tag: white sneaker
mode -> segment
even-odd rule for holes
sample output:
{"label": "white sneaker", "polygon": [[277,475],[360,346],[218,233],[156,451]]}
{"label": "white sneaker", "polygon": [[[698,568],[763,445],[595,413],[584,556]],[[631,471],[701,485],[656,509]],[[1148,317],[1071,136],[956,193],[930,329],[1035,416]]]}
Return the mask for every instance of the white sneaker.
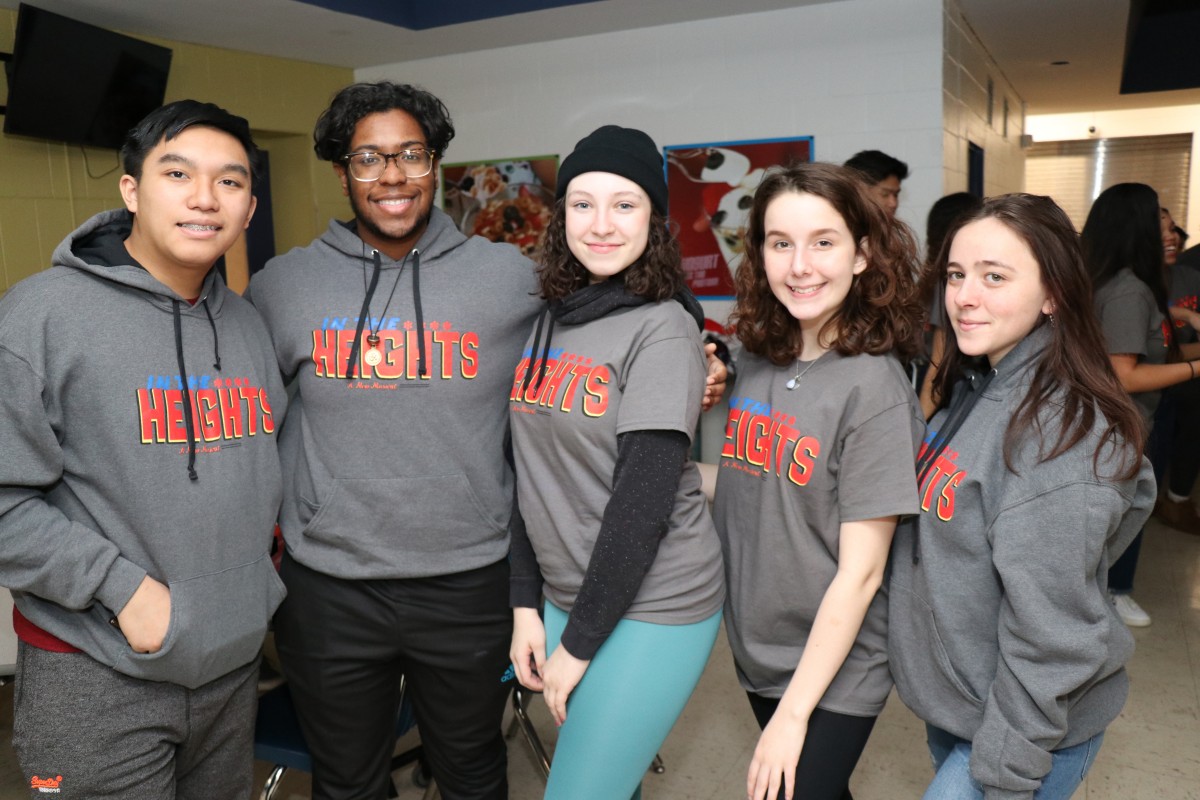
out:
{"label": "white sneaker", "polygon": [[1148,627],[1151,623],[1151,616],[1128,594],[1115,594],[1110,592],[1110,600],[1122,621],[1129,627]]}

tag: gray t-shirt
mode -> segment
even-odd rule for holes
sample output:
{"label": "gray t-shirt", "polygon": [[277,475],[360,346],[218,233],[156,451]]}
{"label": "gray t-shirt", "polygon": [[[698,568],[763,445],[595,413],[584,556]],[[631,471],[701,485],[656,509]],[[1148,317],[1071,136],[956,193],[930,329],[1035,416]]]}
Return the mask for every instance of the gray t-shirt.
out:
{"label": "gray t-shirt", "polygon": [[[582,584],[612,491],[619,433],[641,430],[679,431],[691,438],[698,417],[706,374],[701,339],[695,322],[679,303],[670,301],[621,310],[580,325],[556,324],[545,379],[536,394],[533,383],[520,395],[532,344],[528,343],[515,373],[510,412],[520,509],[543,576],[545,598],[569,613]],[[721,552],[694,462],[684,466],[667,532],[625,618],[664,624],[688,624],[706,619],[720,609],[724,598]]]}
{"label": "gray t-shirt", "polygon": [[[1192,311],[1200,311],[1200,267],[1184,263],[1176,263],[1170,269],[1169,306],[1186,308]],[[1175,322],[1173,326],[1177,339],[1181,344],[1197,342],[1197,333],[1187,322]]]}
{"label": "gray t-shirt", "polygon": [[[1169,329],[1149,287],[1134,275],[1130,268],[1123,268],[1095,291],[1094,303],[1106,340],[1108,354],[1137,354],[1139,363],[1162,364],[1166,361],[1169,336]],[[1161,396],[1160,390],[1135,393],[1131,395],[1141,412],[1147,426],[1152,425],[1154,414]]]}
{"label": "gray t-shirt", "polygon": [[[820,604],[838,569],[840,523],[918,512],[914,458],[925,428],[915,394],[895,357],[863,355],[844,357],[832,351],[798,370],[806,370],[793,391],[785,385],[798,372],[746,353],[739,362],[719,471],[713,514],[725,553],[729,591],[725,623],[743,688],[776,699],[784,693],[799,662]],[[892,683],[887,664],[887,584],[873,598],[852,649],[818,705],[825,710],[872,717],[881,711]]]}

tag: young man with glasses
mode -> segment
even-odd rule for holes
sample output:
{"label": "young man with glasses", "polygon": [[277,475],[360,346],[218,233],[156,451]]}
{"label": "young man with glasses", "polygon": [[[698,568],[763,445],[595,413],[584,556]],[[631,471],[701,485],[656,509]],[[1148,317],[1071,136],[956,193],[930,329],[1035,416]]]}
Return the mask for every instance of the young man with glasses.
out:
{"label": "young man with glasses", "polygon": [[464,236],[434,204],[438,162],[455,131],[438,98],[415,87],[383,82],[347,86],[319,118],[314,134],[317,157],[331,162],[355,217],[349,222],[334,221],[314,243],[275,259],[253,279],[250,292],[272,335],[281,371],[294,388],[293,411],[279,443],[286,476],[281,524],[287,546],[281,573],[290,593],[276,618],[277,644],[313,760],[313,798],[384,797],[402,674],[406,681],[433,774],[444,799],[507,797],[506,754],[499,724],[506,696],[511,617],[508,602],[508,526],[513,476],[505,458],[508,394],[522,346],[539,307],[531,264],[514,248]]}

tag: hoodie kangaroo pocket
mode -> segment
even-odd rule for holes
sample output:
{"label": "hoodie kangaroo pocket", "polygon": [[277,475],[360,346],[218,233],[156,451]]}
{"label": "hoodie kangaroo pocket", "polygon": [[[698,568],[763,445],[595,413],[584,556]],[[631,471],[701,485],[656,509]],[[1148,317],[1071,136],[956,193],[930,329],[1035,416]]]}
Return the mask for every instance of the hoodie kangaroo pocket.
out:
{"label": "hoodie kangaroo pocket", "polygon": [[115,666],[118,671],[141,679],[172,682],[190,688],[196,688],[247,663],[259,653],[270,618],[286,593],[268,555],[257,560],[221,571],[168,583],[171,594],[171,611],[168,631],[161,648],[155,653],[145,654],[127,651]]}
{"label": "hoodie kangaroo pocket", "polygon": [[[931,609],[922,599],[906,587],[893,583],[891,587],[889,665],[903,701],[915,709],[932,704],[944,707],[946,697],[958,697],[976,709],[982,709],[983,701],[970,690],[958,675],[950,659]],[[903,617],[904,623],[896,622]]]}
{"label": "hoodie kangaroo pocket", "polygon": [[303,537],[335,546],[352,558],[370,564],[382,556],[386,561],[391,555],[378,551],[381,547],[389,551],[400,545],[409,552],[444,553],[448,544],[460,541],[464,530],[486,530],[503,535],[504,524],[483,508],[464,473],[450,475],[383,479],[334,479],[330,493],[304,529]]}

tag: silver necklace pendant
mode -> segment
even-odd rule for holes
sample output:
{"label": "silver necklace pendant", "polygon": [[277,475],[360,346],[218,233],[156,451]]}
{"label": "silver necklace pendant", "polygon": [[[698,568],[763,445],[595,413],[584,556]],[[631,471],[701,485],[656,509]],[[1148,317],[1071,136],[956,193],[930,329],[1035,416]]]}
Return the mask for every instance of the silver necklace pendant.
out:
{"label": "silver necklace pendant", "polygon": [[797,359],[796,368],[797,366],[797,373],[785,383],[785,388],[790,391],[795,389],[799,385],[802,378],[815,364],[817,360],[815,359],[811,362],[802,370],[799,369],[801,361]]}

